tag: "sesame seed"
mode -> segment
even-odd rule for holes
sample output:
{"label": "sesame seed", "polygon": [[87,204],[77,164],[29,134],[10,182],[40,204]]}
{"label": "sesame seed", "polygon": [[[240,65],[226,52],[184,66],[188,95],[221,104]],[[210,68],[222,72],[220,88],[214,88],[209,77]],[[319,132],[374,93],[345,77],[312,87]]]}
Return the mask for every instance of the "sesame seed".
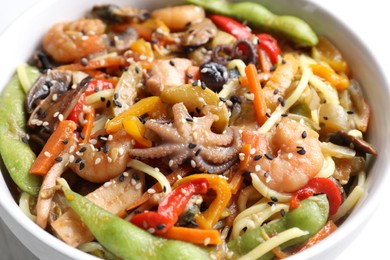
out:
{"label": "sesame seed", "polygon": [[111,104],[110,100],[107,100],[106,104],[106,108],[108,108],[112,105]]}
{"label": "sesame seed", "polygon": [[51,153],[47,151],[45,151],[44,154],[46,157],[50,157],[51,155]]}
{"label": "sesame seed", "polygon": [[84,56],[80,61],[83,66],[87,66],[88,65],[88,61]]}
{"label": "sesame seed", "polygon": [[64,117],[62,114],[59,114],[58,117],[59,121],[63,121]]}
{"label": "sesame seed", "polygon": [[260,165],[256,165],[255,167],[255,171],[258,172],[261,170],[261,166]]}
{"label": "sesame seed", "polygon": [[283,117],[287,117],[289,115],[286,113],[284,113],[280,115]]}
{"label": "sesame seed", "polygon": [[188,146],[188,148],[192,149],[196,147],[197,145],[193,143],[189,143]]}
{"label": "sesame seed", "polygon": [[112,182],[110,181],[106,182],[105,182],[103,186],[107,188],[108,187],[112,185]]}
{"label": "sesame seed", "polygon": [[269,198],[274,202],[278,202],[278,199],[276,197],[272,196]]}
{"label": "sesame seed", "polygon": [[273,92],[274,95],[278,94],[279,92],[278,88],[277,90],[276,88]]}
{"label": "sesame seed", "polygon": [[106,100],[105,97],[100,97],[100,100],[103,102]]}
{"label": "sesame seed", "polygon": [[281,209],[280,213],[282,217],[284,217],[286,213],[284,209]]}
{"label": "sesame seed", "polygon": [[207,73],[208,71],[208,69],[206,68],[201,68],[203,69],[199,72],[203,73]]}
{"label": "sesame seed", "polygon": [[262,155],[256,155],[252,158],[256,161],[262,158]]}
{"label": "sesame seed", "polygon": [[188,73],[186,75],[187,78],[192,79],[193,77],[193,75]]}
{"label": "sesame seed", "polygon": [[196,162],[193,160],[191,160],[191,165],[194,169],[196,166]]}
{"label": "sesame seed", "polygon": [[285,105],[285,102],[283,98],[282,97],[278,97],[278,101],[279,101],[282,107],[286,106]]}
{"label": "sesame seed", "polygon": [[271,116],[267,111],[266,116],[266,117],[270,118]]}
{"label": "sesame seed", "polygon": [[270,177],[270,173],[269,172],[265,172],[264,175],[265,179],[266,178]]}
{"label": "sesame seed", "polygon": [[85,139],[85,135],[81,132],[79,133],[80,135],[80,137],[83,141]]}
{"label": "sesame seed", "polygon": [[228,100],[226,98],[220,97],[219,96],[220,101],[224,102],[224,103]]}
{"label": "sesame seed", "polygon": [[195,156],[198,156],[200,154],[201,150],[201,148],[199,149],[195,152]]}
{"label": "sesame seed", "polygon": [[210,243],[210,239],[208,236],[204,241],[204,245],[206,246]]}
{"label": "sesame seed", "polygon": [[132,176],[133,179],[137,181],[140,180],[140,176],[136,173],[133,173]]}
{"label": "sesame seed", "polygon": [[328,117],[326,116],[323,117],[324,120],[328,120]]}
{"label": "sesame seed", "polygon": [[109,153],[108,152],[109,149],[107,144],[105,144],[103,148],[103,152],[105,153]]}
{"label": "sesame seed", "polygon": [[170,60],[169,63],[171,66],[175,66],[175,64],[173,60]]}
{"label": "sesame seed", "polygon": [[62,142],[64,143],[62,144],[66,144],[64,145],[68,144],[68,140],[66,139],[65,138]]}
{"label": "sesame seed", "polygon": [[118,178],[119,181],[122,182],[123,182],[125,177],[122,173]]}
{"label": "sesame seed", "polygon": [[157,225],[156,229],[157,227],[157,230],[161,230],[165,228],[167,226],[164,224],[161,224]]}
{"label": "sesame seed", "polygon": [[192,87],[193,85],[194,87],[198,85],[198,80],[196,80],[192,83]]}
{"label": "sesame seed", "polygon": [[354,111],[349,110],[348,112],[347,110],[347,114],[351,114],[349,115],[354,114]]}
{"label": "sesame seed", "polygon": [[83,147],[80,149],[79,150],[80,153],[82,153],[86,151],[87,149],[87,147],[83,146],[85,147]]}
{"label": "sesame seed", "polygon": [[274,202],[272,201],[266,203],[269,205],[272,206],[274,205]]}
{"label": "sesame seed", "polygon": [[122,104],[117,100],[113,100],[114,105],[115,105],[120,108],[122,107]]}
{"label": "sesame seed", "polygon": [[148,232],[152,234],[155,233],[155,229],[154,228],[151,228],[147,229],[147,233]]}
{"label": "sesame seed", "polygon": [[64,161],[63,160],[63,158],[61,157],[57,157],[56,156],[55,161],[60,162]]}
{"label": "sesame seed", "polygon": [[165,193],[167,190],[166,186],[163,186],[163,192]]}
{"label": "sesame seed", "polygon": [[268,154],[264,154],[265,157],[270,160],[273,160],[273,157],[272,156]]}
{"label": "sesame seed", "polygon": [[82,161],[82,158],[78,157],[80,158],[77,158],[75,162],[76,164]]}
{"label": "sesame seed", "polygon": [[204,90],[208,87],[206,85],[202,80],[201,84],[201,88]]}
{"label": "sesame seed", "polygon": [[302,147],[298,149],[300,150],[297,151],[298,154],[303,155],[306,153],[305,149]]}
{"label": "sesame seed", "polygon": [[119,93],[115,92],[113,97],[115,100],[119,97]]}
{"label": "sesame seed", "polygon": [[142,186],[142,184],[141,183],[137,183],[135,187],[136,190],[140,190]]}
{"label": "sesame seed", "polygon": [[80,162],[79,168],[80,170],[84,169],[85,165],[85,163],[84,162]]}
{"label": "sesame seed", "polygon": [[156,190],[152,188],[150,188],[146,191],[150,194],[152,194],[156,193]]}
{"label": "sesame seed", "polygon": [[301,135],[301,136],[303,139],[307,137],[307,132],[305,131],[303,131]]}
{"label": "sesame seed", "polygon": [[21,139],[22,142],[26,144],[28,143],[28,141],[26,137],[24,135]]}

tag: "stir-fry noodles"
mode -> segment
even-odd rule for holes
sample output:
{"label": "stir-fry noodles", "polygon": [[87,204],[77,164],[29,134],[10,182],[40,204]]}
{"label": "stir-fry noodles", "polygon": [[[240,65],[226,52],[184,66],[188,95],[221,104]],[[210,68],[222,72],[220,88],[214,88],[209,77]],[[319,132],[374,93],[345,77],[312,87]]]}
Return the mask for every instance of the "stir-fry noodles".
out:
{"label": "stir-fry noodles", "polygon": [[[217,0],[190,0],[192,4],[149,10],[111,5],[96,5],[81,19],[54,24],[43,37],[42,44],[29,63],[18,67],[16,75],[7,87],[1,98],[1,153],[8,171],[20,190],[19,206],[32,221],[69,245],[106,259],[126,259],[161,258],[264,259],[281,258],[300,252],[330,235],[345,219],[364,193],[367,158],[377,152],[363,138],[369,123],[370,110],[360,86],[337,47],[328,39],[315,33],[305,22],[296,17],[276,15],[256,3],[228,3]],[[23,164],[10,155],[14,146],[23,158]],[[4,108],[7,103],[15,109],[12,114]]]}

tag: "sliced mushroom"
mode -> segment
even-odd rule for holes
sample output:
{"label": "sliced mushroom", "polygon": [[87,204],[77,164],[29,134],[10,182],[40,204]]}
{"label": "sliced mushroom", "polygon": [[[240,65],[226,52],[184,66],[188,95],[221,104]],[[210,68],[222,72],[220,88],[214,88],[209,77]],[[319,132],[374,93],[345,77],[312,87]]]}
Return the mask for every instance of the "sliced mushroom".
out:
{"label": "sliced mushroom", "polygon": [[124,23],[132,21],[136,19],[143,21],[150,18],[150,14],[147,10],[130,7],[120,7],[116,5],[112,4],[104,4],[100,5],[95,5],[92,10],[92,15],[108,22],[115,23]]}
{"label": "sliced mushroom", "polygon": [[49,70],[39,78],[29,91],[27,98],[27,111],[31,114],[28,123],[29,129],[40,133],[45,141],[52,132],[53,132],[60,120],[66,119],[79,99],[81,95],[85,90],[91,77],[87,77],[73,88],[72,79],[72,73],[68,71]]}
{"label": "sliced mushroom", "polygon": [[374,155],[378,155],[376,149],[363,139],[361,138],[355,137],[343,131],[339,131],[335,133],[330,135],[328,141],[338,145],[347,146],[353,145],[353,148],[357,151]]}
{"label": "sliced mushroom", "polygon": [[130,45],[135,41],[138,39],[138,35],[137,31],[133,28],[132,27],[128,27],[124,32],[119,34],[115,34],[113,37],[113,41],[115,46],[115,49],[118,51],[123,51],[129,49]]}
{"label": "sliced mushroom", "polygon": [[189,47],[189,46],[193,47],[200,46],[205,44],[211,39],[216,36],[217,32],[217,28],[211,20],[207,18],[206,18],[201,21],[197,23],[191,25],[183,35],[182,38],[182,45],[185,46]]}

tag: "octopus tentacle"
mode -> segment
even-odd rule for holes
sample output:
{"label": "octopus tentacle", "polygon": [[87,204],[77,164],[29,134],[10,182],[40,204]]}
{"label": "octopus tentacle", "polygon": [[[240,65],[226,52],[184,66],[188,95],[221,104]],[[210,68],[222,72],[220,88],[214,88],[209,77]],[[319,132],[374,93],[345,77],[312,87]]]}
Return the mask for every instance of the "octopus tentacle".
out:
{"label": "octopus tentacle", "polygon": [[191,118],[192,119],[183,103],[178,103],[173,106],[174,125],[178,132],[185,140],[189,140],[190,138],[191,126],[187,123],[187,119]]}
{"label": "octopus tentacle", "polygon": [[158,133],[162,138],[163,136],[163,141],[165,141],[179,143],[184,139],[178,132],[175,128],[171,127],[171,123],[163,123],[163,124],[157,120],[149,119],[151,120],[146,121],[145,126],[147,129],[151,130],[156,133]]}
{"label": "octopus tentacle", "polygon": [[199,156],[192,159],[196,162],[196,166],[200,171],[205,172],[217,174],[220,174],[224,172],[234,164],[237,158],[236,157],[233,159],[222,164],[214,165],[216,164],[211,164],[206,161]]}
{"label": "octopus tentacle", "polygon": [[155,158],[159,158],[167,156],[170,154],[175,153],[180,151],[184,148],[184,144],[164,144],[159,146],[142,149],[138,149],[134,148],[135,149],[129,149],[129,152],[132,157],[146,158],[150,158],[154,159]]}

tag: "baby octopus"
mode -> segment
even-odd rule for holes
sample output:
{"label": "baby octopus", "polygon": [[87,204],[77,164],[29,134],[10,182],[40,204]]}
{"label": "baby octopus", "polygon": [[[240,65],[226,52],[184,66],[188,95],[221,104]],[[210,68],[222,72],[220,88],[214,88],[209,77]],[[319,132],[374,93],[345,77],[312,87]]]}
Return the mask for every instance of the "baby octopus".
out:
{"label": "baby octopus", "polygon": [[147,158],[167,158],[169,166],[173,169],[177,168],[188,159],[192,167],[204,172],[214,173],[218,174],[223,172],[233,165],[237,158],[242,145],[241,136],[237,129],[228,127],[223,134],[217,134],[211,131],[211,126],[215,119],[216,115],[210,114],[200,117],[191,117],[183,103],[178,103],[173,106],[173,122],[166,122],[150,119],[145,123],[145,127],[158,135],[161,139],[161,143],[153,147],[144,149],[138,149],[134,148],[129,151],[132,157]]}

